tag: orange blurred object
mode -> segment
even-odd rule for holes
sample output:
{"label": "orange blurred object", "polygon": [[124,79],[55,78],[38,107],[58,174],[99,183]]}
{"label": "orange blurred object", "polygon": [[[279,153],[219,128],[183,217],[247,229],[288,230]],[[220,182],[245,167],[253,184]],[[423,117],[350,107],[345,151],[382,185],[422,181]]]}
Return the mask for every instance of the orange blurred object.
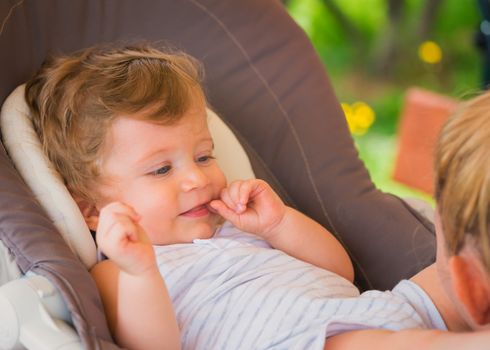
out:
{"label": "orange blurred object", "polygon": [[416,88],[410,88],[406,94],[398,131],[398,148],[393,176],[394,180],[427,193],[433,196],[433,158],[434,148],[438,134],[444,122],[457,106],[458,101],[436,93]]}

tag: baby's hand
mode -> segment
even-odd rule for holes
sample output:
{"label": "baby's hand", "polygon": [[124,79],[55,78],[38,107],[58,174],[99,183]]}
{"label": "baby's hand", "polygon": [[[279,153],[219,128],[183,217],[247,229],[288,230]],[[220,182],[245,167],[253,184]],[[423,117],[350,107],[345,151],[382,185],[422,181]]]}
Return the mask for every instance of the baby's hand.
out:
{"label": "baby's hand", "polygon": [[210,206],[227,220],[241,230],[259,235],[267,240],[269,236],[284,218],[286,207],[279,197],[265,181],[254,179],[249,180],[238,180],[233,182],[226,188],[222,190],[220,200],[215,200],[210,202]]}
{"label": "baby's hand", "polygon": [[113,202],[101,209],[96,234],[96,240],[99,247],[107,257],[116,263],[120,269],[130,274],[136,275],[145,273],[156,266],[155,256],[152,245],[143,229],[139,224],[140,217],[132,207],[120,202]]}

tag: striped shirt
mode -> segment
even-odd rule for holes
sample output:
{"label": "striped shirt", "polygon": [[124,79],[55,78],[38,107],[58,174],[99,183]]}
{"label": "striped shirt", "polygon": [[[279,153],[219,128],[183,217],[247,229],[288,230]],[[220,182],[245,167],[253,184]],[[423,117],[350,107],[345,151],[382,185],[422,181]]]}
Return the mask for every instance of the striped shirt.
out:
{"label": "striped shirt", "polygon": [[410,328],[432,328],[445,329],[444,322],[430,299],[416,284],[404,280],[391,292],[368,291],[360,295],[356,287],[345,279],[333,273],[296,259],[276,249],[272,249],[265,241],[254,235],[242,232],[227,223],[210,239],[197,239],[192,243],[155,247],[159,268],[166,282],[173,303],[181,333],[182,349],[323,349],[326,337],[353,329],[380,328],[395,330]]}

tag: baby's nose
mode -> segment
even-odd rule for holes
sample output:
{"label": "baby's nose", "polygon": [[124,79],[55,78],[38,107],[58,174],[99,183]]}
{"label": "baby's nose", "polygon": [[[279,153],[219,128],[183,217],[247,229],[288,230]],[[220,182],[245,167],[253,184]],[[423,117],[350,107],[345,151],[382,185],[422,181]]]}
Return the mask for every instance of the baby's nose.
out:
{"label": "baby's nose", "polygon": [[183,191],[187,192],[198,188],[204,187],[210,183],[208,176],[197,166],[193,166],[184,171],[182,186]]}

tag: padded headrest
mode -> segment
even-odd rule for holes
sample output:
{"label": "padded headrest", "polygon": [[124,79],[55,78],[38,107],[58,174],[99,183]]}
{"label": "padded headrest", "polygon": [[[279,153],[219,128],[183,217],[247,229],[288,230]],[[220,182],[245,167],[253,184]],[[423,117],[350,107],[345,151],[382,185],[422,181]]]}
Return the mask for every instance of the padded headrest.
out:
{"label": "padded headrest", "polygon": [[[15,166],[40,203],[44,208],[70,248],[89,269],[96,263],[96,248],[89,230],[78,207],[68,191],[62,179],[42,150],[41,144],[33,128],[28,107],[24,98],[25,85],[21,85],[12,92],[3,105],[0,116],[0,125],[4,144]],[[253,178],[254,174],[248,157],[236,137],[221,119],[212,111],[208,109],[208,122],[215,145],[215,156],[229,182],[239,178]]]}

